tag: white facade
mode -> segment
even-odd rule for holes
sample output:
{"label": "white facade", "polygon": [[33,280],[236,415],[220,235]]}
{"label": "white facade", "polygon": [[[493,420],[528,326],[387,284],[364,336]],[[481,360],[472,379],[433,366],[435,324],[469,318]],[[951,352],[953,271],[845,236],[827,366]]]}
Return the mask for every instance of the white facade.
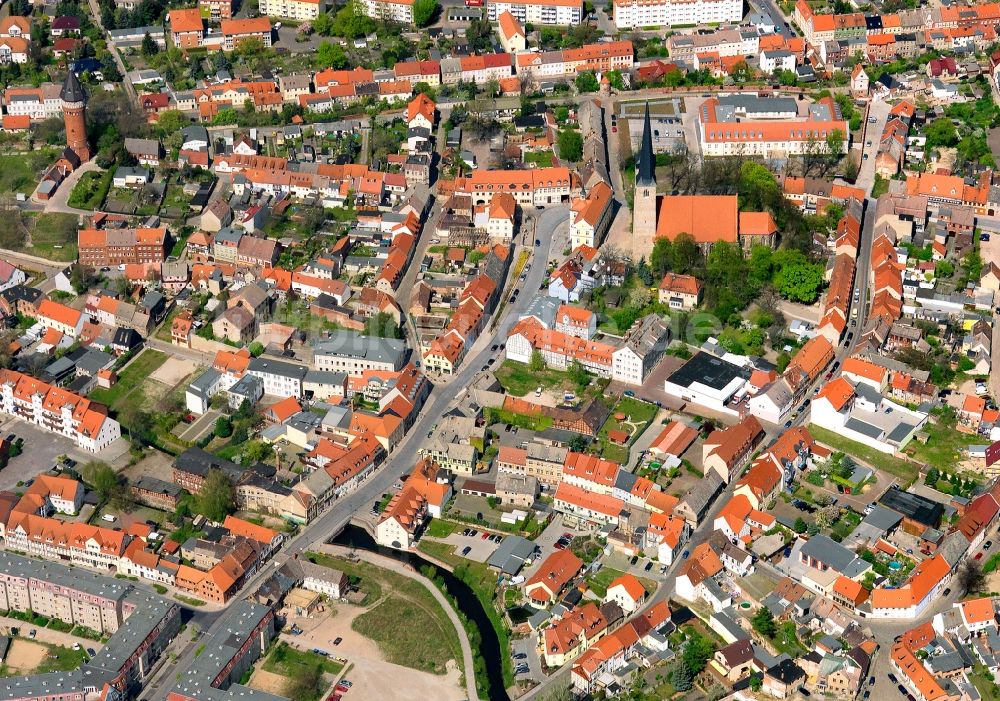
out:
{"label": "white facade", "polygon": [[645,597],[640,598],[639,600],[633,599],[626,588],[623,584],[616,584],[607,590],[605,598],[605,602],[614,601],[627,615],[635,612]]}
{"label": "white facade", "polygon": [[583,1],[575,0],[569,2],[553,0],[525,0],[520,2],[497,1],[499,2],[487,1],[487,7],[488,19],[494,23],[504,11],[508,11],[523,24],[528,23],[550,25],[576,25],[583,21]]}
{"label": "white facade", "polygon": [[643,374],[643,360],[630,348],[626,346],[618,349],[612,355],[612,380],[634,385],[641,385],[644,379]]}
{"label": "white facade", "polygon": [[377,543],[382,546],[406,550],[410,548],[413,544],[412,534],[394,517],[390,517],[377,524],[375,531],[375,538]]}
{"label": "white facade", "polygon": [[322,3],[318,1],[312,2],[305,0],[259,0],[259,10],[261,14],[276,17],[307,21],[316,19],[320,12]]}
{"label": "white facade", "polygon": [[60,434],[72,440],[80,447],[91,452],[96,452],[107,447],[122,434],[118,421],[106,416],[102,417],[94,435],[88,435],[89,428],[82,425],[85,420],[88,425],[97,423],[91,415],[94,410],[88,410],[82,419],[74,416],[74,407],[71,403],[63,404],[57,411],[44,408],[42,392],[35,393],[29,398],[15,398],[13,382],[0,386],[0,413],[17,416],[48,431]]}
{"label": "white facade", "polygon": [[787,51],[765,51],[760,53],[759,60],[759,64],[761,71],[772,74],[778,72],[786,70],[791,71],[795,70],[795,59],[794,55]]}
{"label": "white facade", "polygon": [[614,4],[614,13],[616,25],[619,30],[624,30],[655,26],[693,25],[715,23],[738,23],[742,20],[743,4],[742,0],[617,0]]}
{"label": "white facade", "polygon": [[413,24],[413,0],[363,0],[360,5],[368,16],[374,19],[386,20],[406,24]]}
{"label": "white facade", "polygon": [[739,391],[745,387],[746,380],[737,376],[724,387],[720,389],[715,388],[696,382],[686,387],[672,383],[666,379],[664,383],[664,391],[668,394],[679,398],[683,401],[692,403],[737,417],[739,413],[726,406],[727,402]]}
{"label": "white facade", "polygon": [[334,600],[341,597],[341,591],[339,582],[321,578],[306,576],[303,581],[302,588],[322,594]]}
{"label": "white facade", "polygon": [[0,280],[0,292],[18,285],[25,283],[26,279],[25,273],[17,267],[12,267],[10,275],[7,280]]}

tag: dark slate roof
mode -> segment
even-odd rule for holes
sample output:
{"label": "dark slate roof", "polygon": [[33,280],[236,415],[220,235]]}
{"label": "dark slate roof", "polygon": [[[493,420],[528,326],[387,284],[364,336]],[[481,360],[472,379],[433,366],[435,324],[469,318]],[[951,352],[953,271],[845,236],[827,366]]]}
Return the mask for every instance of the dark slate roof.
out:
{"label": "dark slate roof", "polygon": [[71,69],[68,73],[61,90],[60,97],[64,102],[85,102],[87,98],[87,93],[75,73]]}
{"label": "dark slate roof", "polygon": [[648,101],[645,106],[643,131],[638,160],[637,165],[637,172],[636,185],[651,185],[655,184],[655,157],[652,144],[652,134]]}

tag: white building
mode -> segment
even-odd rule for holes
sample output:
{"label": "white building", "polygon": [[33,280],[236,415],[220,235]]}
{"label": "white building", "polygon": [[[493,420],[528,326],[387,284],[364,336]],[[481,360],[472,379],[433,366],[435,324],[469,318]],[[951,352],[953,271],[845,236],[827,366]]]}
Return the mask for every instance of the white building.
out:
{"label": "white building", "polygon": [[51,386],[32,377],[15,371],[0,371],[0,413],[17,416],[44,429],[68,437],[82,448],[91,452],[96,452],[107,447],[122,434],[119,423],[108,416],[103,406],[97,405],[80,396],[59,388]]}
{"label": "white building", "polygon": [[6,261],[0,260],[0,292],[21,284],[26,282],[26,275],[22,270]]}
{"label": "white building", "polygon": [[321,11],[323,4],[321,0],[259,0],[259,12],[265,15],[282,18],[287,18],[300,21],[310,21],[316,19]]}
{"label": "white building", "polygon": [[487,14],[490,21],[495,22],[504,11],[509,12],[522,23],[571,26],[581,23],[583,19],[583,0],[501,0],[497,1],[487,0]]}
{"label": "white building", "polygon": [[696,355],[682,367],[667,378],[664,383],[664,392],[682,400],[737,417],[740,413],[727,405],[736,395],[743,396],[750,372],[745,368],[702,351]]}
{"label": "white building", "polygon": [[362,0],[360,5],[368,16],[374,19],[393,21],[403,24],[413,24],[413,0]]}
{"label": "white building", "polygon": [[280,397],[300,397],[303,393],[303,380],[308,371],[308,367],[270,359],[256,358],[250,362],[247,370],[250,374],[259,378],[263,383],[265,394]]}
{"label": "white building", "polygon": [[594,186],[585,197],[575,198],[571,204],[570,217],[570,225],[571,249],[575,249],[580,246],[599,247],[610,225],[613,200],[611,188],[602,181]]}
{"label": "white building", "polygon": [[742,0],[614,0],[614,14],[616,25],[619,30],[627,30],[654,26],[659,27],[679,25],[696,25],[716,23],[740,23],[744,9]]}
{"label": "white building", "polygon": [[853,385],[843,376],[826,385],[812,402],[810,422],[885,453],[892,453],[902,449],[924,424],[928,415],[889,401],[869,385],[861,383]]}
{"label": "white building", "polygon": [[795,67],[795,56],[790,52],[786,50],[761,51],[759,58],[759,64],[761,71],[771,74],[783,71],[794,71]]}

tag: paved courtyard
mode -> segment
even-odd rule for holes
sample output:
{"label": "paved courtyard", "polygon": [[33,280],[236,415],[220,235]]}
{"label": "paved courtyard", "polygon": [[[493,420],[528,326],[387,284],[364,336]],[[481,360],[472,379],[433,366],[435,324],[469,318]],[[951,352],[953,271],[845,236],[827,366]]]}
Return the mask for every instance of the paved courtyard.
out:
{"label": "paved courtyard", "polygon": [[7,467],[0,471],[0,489],[12,489],[54,466],[57,456],[66,455],[82,464],[95,459],[94,454],[79,449],[70,439],[44,430],[19,418],[5,417],[6,421],[0,423],[0,433],[4,437],[12,433],[25,440],[22,454],[9,460]]}

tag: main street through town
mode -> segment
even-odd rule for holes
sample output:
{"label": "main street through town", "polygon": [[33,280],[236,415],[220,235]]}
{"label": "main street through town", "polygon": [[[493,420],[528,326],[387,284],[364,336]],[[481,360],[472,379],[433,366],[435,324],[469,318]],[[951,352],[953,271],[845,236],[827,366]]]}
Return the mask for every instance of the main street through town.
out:
{"label": "main street through town", "polygon": [[[530,246],[532,265],[523,282],[513,278],[508,282],[505,300],[516,286],[524,292],[506,305],[503,317],[492,332],[487,332],[479,339],[454,376],[434,387],[418,418],[406,436],[376,471],[355,490],[332,503],[326,511],[287,542],[275,557],[245,583],[240,594],[245,595],[254,591],[272,572],[290,559],[300,556],[335,536],[349,523],[356,513],[363,513],[414,466],[419,445],[459,396],[481,373],[481,367],[492,355],[491,344],[505,341],[508,332],[533,298],[532,290],[538,290],[544,279],[553,236],[558,228],[568,225],[568,209],[564,206],[554,206],[540,212],[536,219],[535,236],[540,242],[539,246]],[[175,670],[184,669],[192,664],[196,654],[198,638],[193,638],[180,652],[176,658],[167,660],[144,691],[142,698],[164,699],[173,682]],[[209,636],[220,628],[225,609],[206,611],[194,609],[190,611],[190,624],[195,626]],[[511,265],[512,276],[518,253],[515,248]]]}

